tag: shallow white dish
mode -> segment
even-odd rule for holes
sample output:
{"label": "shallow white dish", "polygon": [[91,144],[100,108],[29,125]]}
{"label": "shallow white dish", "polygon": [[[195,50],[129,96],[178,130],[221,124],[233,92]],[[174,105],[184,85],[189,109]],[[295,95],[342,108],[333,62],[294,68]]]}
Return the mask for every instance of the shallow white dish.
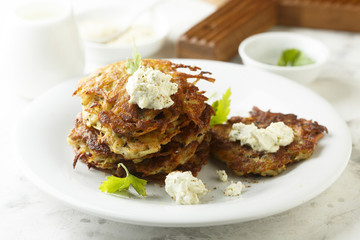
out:
{"label": "shallow white dish", "polygon": [[[256,34],[245,39],[239,46],[238,50],[244,64],[281,75],[303,84],[309,83],[316,79],[321,71],[323,66],[329,57],[329,51],[325,44],[324,44],[318,40],[306,35],[290,32],[266,32],[262,33]],[[293,48],[298,49],[313,60],[315,61],[315,63],[302,66],[277,66],[277,63],[284,50]]]}
{"label": "shallow white dish", "polygon": [[[93,24],[97,22],[104,22],[105,25],[112,25],[120,27],[124,29],[129,22],[136,26],[146,26],[152,29],[152,36],[144,38],[133,36],[129,42],[126,41],[121,44],[105,44],[87,41],[83,38],[86,57],[88,64],[98,67],[118,61],[126,60],[127,58],[132,56],[134,43],[135,43],[138,51],[142,56],[144,58],[148,58],[161,49],[167,37],[169,30],[168,19],[165,17],[155,9],[149,9],[145,12],[141,11],[145,7],[136,2],[130,4],[126,2],[119,3],[100,7],[92,8],[77,14],[76,18],[78,22],[80,31],[81,32],[83,24],[86,23],[93,22]],[[131,21],[136,15],[137,12],[143,12],[142,16],[138,16],[134,22]],[[94,27],[96,30],[96,25]]]}
{"label": "shallow white dish", "polygon": [[[276,75],[235,64],[212,61],[189,59],[172,59],[176,62],[199,66],[205,71],[211,71],[217,80],[214,84],[203,81],[198,82],[199,87],[207,91],[207,96],[217,91],[219,98],[230,86],[232,90],[231,115],[245,114],[255,105],[264,110],[270,109],[275,112],[293,113],[301,117],[315,120],[328,128],[329,132],[319,143],[312,157],[308,160],[291,166],[279,176],[271,178],[259,178],[257,183],[245,183],[250,186],[238,197],[225,197],[221,191],[228,185],[219,181],[215,174],[215,169],[225,168],[222,164],[211,162],[201,170],[199,177],[211,191],[203,200],[202,204],[186,206],[177,204],[165,193],[164,188],[157,185],[148,184],[147,189],[148,197],[144,198],[133,196],[128,199],[102,193],[98,189],[106,175],[100,171],[88,170],[85,164],[79,163],[74,171],[72,164],[74,153],[66,141],[67,134],[72,127],[76,115],[81,109],[79,97],[71,97],[78,79],[71,80],[52,89],[34,101],[19,120],[14,135],[14,152],[24,173],[42,189],[50,194],[75,208],[91,214],[118,221],[134,224],[157,226],[191,227],[227,224],[265,217],[293,208],[313,198],[329,187],[341,174],[348,162],[351,151],[351,139],[346,124],[326,101],[304,87],[298,84]],[[230,175],[230,180],[245,180]]]}

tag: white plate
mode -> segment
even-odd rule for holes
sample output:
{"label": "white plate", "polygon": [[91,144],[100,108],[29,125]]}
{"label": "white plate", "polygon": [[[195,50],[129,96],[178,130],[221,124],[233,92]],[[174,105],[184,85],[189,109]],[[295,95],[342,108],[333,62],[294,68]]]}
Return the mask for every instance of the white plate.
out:
{"label": "white plate", "polygon": [[[97,188],[105,178],[105,174],[95,170],[88,170],[85,164],[79,163],[74,170],[72,164],[74,153],[65,140],[72,126],[76,115],[81,109],[79,97],[71,97],[78,79],[66,82],[52,89],[34,101],[19,120],[14,136],[14,145],[18,160],[26,175],[45,191],[76,208],[89,213],[114,220],[128,223],[155,226],[177,226],[186,227],[219,225],[251,220],[268,216],[293,208],[315,197],[331,185],[339,176],[347,164],[351,151],[351,139],[346,125],[329,104],[321,98],[304,87],[279,76],[235,64],[214,61],[173,59],[173,61],[200,66],[206,71],[211,71],[217,80],[215,85],[201,80],[198,85],[210,95],[216,91],[219,98],[230,86],[232,91],[231,115],[247,113],[255,105],[264,110],[270,109],[275,112],[292,113],[304,118],[315,120],[328,128],[329,132],[319,143],[312,157],[308,160],[291,166],[279,176],[265,179],[260,178],[258,183],[246,183],[252,187],[248,187],[240,197],[225,197],[222,192],[227,184],[218,182],[214,169],[223,168],[222,164],[211,162],[200,172],[199,176],[211,191],[203,200],[201,204],[188,206],[178,205],[165,193],[164,188],[157,185],[148,184],[147,189],[148,197],[144,198],[133,196],[129,199],[101,193]],[[231,181],[241,179],[231,175]]]}

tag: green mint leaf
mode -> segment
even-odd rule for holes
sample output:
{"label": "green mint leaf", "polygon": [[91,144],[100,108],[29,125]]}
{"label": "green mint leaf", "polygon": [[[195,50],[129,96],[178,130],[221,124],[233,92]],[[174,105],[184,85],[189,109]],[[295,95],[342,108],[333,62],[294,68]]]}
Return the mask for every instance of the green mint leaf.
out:
{"label": "green mint leaf", "polygon": [[127,69],[127,73],[131,75],[140,67],[142,60],[141,56],[137,51],[136,45],[134,43],[133,50],[133,59],[129,59],[128,57],[126,64]]}
{"label": "green mint leaf", "polygon": [[302,66],[312,64],[314,63],[314,60],[313,60],[305,55],[306,54],[300,53],[298,57],[295,60],[293,64],[293,66]]}
{"label": "green mint leaf", "polygon": [[225,92],[227,93],[223,94],[222,99],[215,101],[212,105],[216,115],[211,117],[210,121],[210,125],[222,124],[223,123],[227,121],[227,116],[229,115],[230,111],[230,102],[231,90],[230,88]]}
{"label": "green mint leaf", "polygon": [[107,180],[103,182],[99,188],[102,192],[113,193],[117,191],[127,191],[131,185],[139,195],[146,196],[146,191],[145,186],[147,183],[147,181],[136,177],[128,172],[128,171],[124,164],[120,163],[119,166],[123,167],[126,172],[127,176],[125,178],[121,178],[113,176],[111,176],[107,177]]}
{"label": "green mint leaf", "polygon": [[283,51],[281,56],[278,62],[278,66],[293,66],[293,64],[296,59],[300,53],[300,51],[296,49],[288,49]]}
{"label": "green mint leaf", "polygon": [[301,66],[308,65],[314,63],[314,61],[299,50],[297,49],[288,49],[283,51],[281,56],[278,61],[278,66]]}

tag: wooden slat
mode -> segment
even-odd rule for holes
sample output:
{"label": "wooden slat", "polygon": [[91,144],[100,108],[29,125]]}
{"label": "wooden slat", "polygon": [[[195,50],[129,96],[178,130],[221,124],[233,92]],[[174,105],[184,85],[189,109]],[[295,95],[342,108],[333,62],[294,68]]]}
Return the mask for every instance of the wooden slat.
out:
{"label": "wooden slat", "polygon": [[276,5],[274,1],[270,0],[230,0],[221,7],[214,13],[205,19],[181,36],[177,42],[177,53],[178,57],[191,58],[197,58],[223,60],[229,60],[236,54],[239,43],[248,36],[265,30],[275,24],[276,20]]}

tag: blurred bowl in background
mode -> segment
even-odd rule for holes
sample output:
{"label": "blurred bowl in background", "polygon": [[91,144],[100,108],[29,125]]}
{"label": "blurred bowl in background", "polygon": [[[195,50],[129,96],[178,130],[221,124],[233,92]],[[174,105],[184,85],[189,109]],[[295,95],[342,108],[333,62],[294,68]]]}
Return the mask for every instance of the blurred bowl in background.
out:
{"label": "blurred bowl in background", "polygon": [[73,11],[71,5],[65,2],[41,1],[27,1],[20,4],[13,9],[7,12],[6,23],[2,32],[2,37],[0,45],[1,59],[1,67],[0,71],[2,83],[12,92],[26,99],[31,100],[35,98],[50,88],[70,78],[77,76],[82,75],[84,71],[84,56],[83,47],[73,15]]}
{"label": "blurred bowl in background", "polygon": [[144,58],[150,57],[162,48],[169,31],[169,27],[166,20],[163,16],[150,9],[135,20],[131,28],[122,34],[117,38],[105,43],[98,43],[90,40],[92,37],[96,37],[102,34],[109,34],[109,32],[116,31],[124,27],[134,16],[138,10],[131,5],[116,5],[93,9],[88,10],[77,15],[77,19],[81,35],[84,41],[86,59],[88,64],[95,66],[103,66],[117,61],[121,61],[132,57],[133,48],[135,44],[139,53]]}
{"label": "blurred bowl in background", "polygon": [[[243,41],[241,43],[238,50],[244,64],[250,66],[269,71],[289,78],[303,84],[309,83],[316,79],[321,71],[324,64],[329,59],[329,50],[323,43],[311,37],[297,33],[287,32],[265,32],[267,33],[262,33],[251,36]],[[277,63],[284,50],[293,48],[298,49],[307,56],[314,60],[314,63],[302,66],[278,66]]]}

